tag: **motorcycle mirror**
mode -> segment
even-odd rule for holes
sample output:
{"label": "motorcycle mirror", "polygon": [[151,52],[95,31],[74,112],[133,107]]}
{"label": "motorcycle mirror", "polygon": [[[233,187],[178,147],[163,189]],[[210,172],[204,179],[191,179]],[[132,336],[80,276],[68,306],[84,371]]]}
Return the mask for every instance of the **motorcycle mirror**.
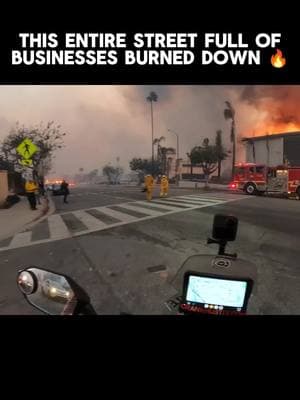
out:
{"label": "motorcycle mirror", "polygon": [[37,285],[36,279],[34,275],[30,272],[25,270],[19,273],[18,278],[18,286],[21,291],[24,295],[29,295],[35,292]]}
{"label": "motorcycle mirror", "polygon": [[226,241],[234,241],[236,238],[238,226],[238,220],[237,218],[233,216],[220,214],[216,214],[214,217],[213,227],[213,231],[212,235],[213,239],[217,240]]}
{"label": "motorcycle mirror", "polygon": [[31,305],[47,314],[56,315],[73,315],[79,303],[88,303],[89,299],[83,290],[69,277],[46,270],[34,267],[29,267],[19,272],[17,278],[17,283],[20,290],[26,299]]}

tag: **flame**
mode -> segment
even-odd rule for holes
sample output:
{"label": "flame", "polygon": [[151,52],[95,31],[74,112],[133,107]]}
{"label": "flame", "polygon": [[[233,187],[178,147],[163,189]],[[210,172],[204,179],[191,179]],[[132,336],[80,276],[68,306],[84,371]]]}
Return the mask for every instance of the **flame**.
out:
{"label": "flame", "polygon": [[270,134],[268,135],[273,135],[285,133],[296,132],[300,132],[300,124],[294,123],[285,124],[283,123],[267,123],[267,122],[260,124],[261,125],[253,129],[249,129],[245,130],[241,136],[244,137],[253,137],[265,135]]}
{"label": "flame", "polygon": [[286,59],[284,58],[281,50],[277,49],[277,51],[275,55],[272,55],[271,60],[271,64],[276,68],[282,68],[286,63]]}

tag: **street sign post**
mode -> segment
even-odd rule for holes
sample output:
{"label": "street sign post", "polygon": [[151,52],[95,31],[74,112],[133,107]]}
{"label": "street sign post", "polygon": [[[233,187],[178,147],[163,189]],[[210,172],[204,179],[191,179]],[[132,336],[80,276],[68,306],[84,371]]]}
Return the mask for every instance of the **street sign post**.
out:
{"label": "street sign post", "polygon": [[23,159],[19,160],[20,164],[24,166],[32,167],[33,166],[33,162],[32,159]]}
{"label": "street sign post", "polygon": [[30,139],[26,138],[17,146],[16,150],[18,153],[18,154],[22,156],[24,160],[28,160],[32,158],[32,157],[39,149]]}

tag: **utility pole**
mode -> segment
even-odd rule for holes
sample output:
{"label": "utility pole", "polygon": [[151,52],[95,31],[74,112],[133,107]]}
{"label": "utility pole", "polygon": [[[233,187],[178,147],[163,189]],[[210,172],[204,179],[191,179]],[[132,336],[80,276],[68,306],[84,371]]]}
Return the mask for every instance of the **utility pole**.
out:
{"label": "utility pole", "polygon": [[157,94],[154,92],[150,92],[149,96],[146,97],[146,100],[150,102],[151,112],[151,141],[152,159],[152,175],[154,172],[154,132],[153,113],[153,102],[157,102],[158,98]]}
{"label": "utility pole", "polygon": [[176,135],[176,142],[177,140],[176,149],[176,153],[177,157],[176,164],[176,183],[178,187],[179,185],[179,159],[180,161],[179,154],[179,135],[175,131],[168,129],[168,131]]}
{"label": "utility pole", "polygon": [[153,117],[153,100],[150,101],[151,111],[151,134],[152,151],[152,171],[154,167],[154,134]]}
{"label": "utility pole", "polygon": [[224,116],[226,120],[230,120],[231,122],[231,130],[230,137],[232,144],[232,164],[231,179],[235,178],[234,177],[235,168],[236,150],[236,132],[235,115],[235,111],[233,107],[229,101],[225,101],[226,107],[227,107],[224,111]]}

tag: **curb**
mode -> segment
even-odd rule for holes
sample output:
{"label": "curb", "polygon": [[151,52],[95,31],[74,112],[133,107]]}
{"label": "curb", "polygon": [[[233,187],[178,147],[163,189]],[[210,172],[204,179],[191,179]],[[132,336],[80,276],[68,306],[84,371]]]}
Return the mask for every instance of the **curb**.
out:
{"label": "curb", "polygon": [[[185,187],[181,186],[177,186],[176,184],[170,184],[169,187],[174,189],[186,189],[184,190],[190,189],[203,190],[207,191],[212,190],[217,190],[228,191],[231,189],[226,185],[225,185],[222,187],[215,187],[212,185],[207,188],[206,188],[203,186],[196,186],[197,183],[196,182],[194,186]],[[143,185],[120,185],[118,186],[127,187],[134,187],[138,189],[143,187]],[[159,184],[157,184],[153,186],[155,187],[159,187]]]}
{"label": "curb", "polygon": [[178,189],[182,189],[189,190],[187,189],[193,190],[210,191],[227,191],[231,190],[226,186],[222,187],[216,187],[210,186],[206,188],[202,186],[199,186],[201,187],[194,185],[196,186],[186,187],[184,187],[180,186],[175,188]]}
{"label": "curb", "polygon": [[2,241],[8,239],[8,238],[17,234],[20,233],[27,231],[40,222],[44,220],[56,211],[54,203],[51,198],[46,198],[46,206],[42,211],[40,215],[33,220],[25,224],[21,227],[15,231],[13,233],[6,236],[1,237],[0,241]]}
{"label": "curb", "polygon": [[42,211],[41,215],[37,217],[33,220],[25,225],[22,229],[22,231],[24,231],[30,229],[38,223],[41,222],[47,218],[54,213],[56,209],[53,200],[52,201],[51,197],[46,197],[46,206],[44,210]]}

